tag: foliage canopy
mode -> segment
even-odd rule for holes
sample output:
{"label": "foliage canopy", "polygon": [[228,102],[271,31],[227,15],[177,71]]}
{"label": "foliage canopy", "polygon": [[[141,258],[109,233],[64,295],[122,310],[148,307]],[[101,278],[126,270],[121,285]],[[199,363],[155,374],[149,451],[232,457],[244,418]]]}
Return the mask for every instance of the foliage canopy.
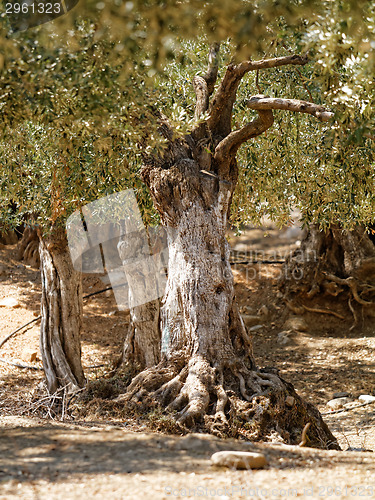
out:
{"label": "foliage canopy", "polygon": [[373,129],[375,44],[372,38],[375,27],[375,7],[372,2],[357,1],[263,0],[256,3],[245,0],[207,1],[143,0],[98,2],[81,2],[68,14],[50,23],[22,32],[13,32],[6,16],[2,14],[0,45],[3,51],[0,61],[0,104],[3,124],[0,148],[0,208],[2,222],[15,223],[26,214],[31,214],[45,228],[66,220],[70,213],[86,203],[106,194],[130,187],[135,189],[147,223],[157,222],[149,196],[137,175],[144,153],[162,151],[163,142],[157,130],[154,109],[162,110],[171,120],[179,134],[187,134],[194,122],[194,94],[191,82],[194,73],[205,70],[209,43],[222,40],[220,73],[231,60],[253,59],[307,52],[311,62],[301,70],[282,68],[247,76],[239,90],[232,127],[237,127],[250,120],[249,111],[243,104],[248,97],[259,92],[275,97],[300,98],[324,104],[335,112],[335,121],[323,126],[310,117],[277,112],[274,126],[268,133],[243,147],[239,152],[240,177],[232,209],[233,222],[239,224],[267,214],[282,223],[287,222],[291,205],[299,205],[305,219],[319,222],[325,226],[333,222],[345,225],[373,222],[375,182]]}

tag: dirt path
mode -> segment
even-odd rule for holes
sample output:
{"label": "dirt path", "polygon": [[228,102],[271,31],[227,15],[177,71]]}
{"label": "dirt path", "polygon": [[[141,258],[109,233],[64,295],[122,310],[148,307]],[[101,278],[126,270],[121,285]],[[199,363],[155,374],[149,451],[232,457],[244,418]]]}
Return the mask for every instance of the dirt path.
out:
{"label": "dirt path", "polygon": [[[375,461],[372,453],[322,451],[288,446],[245,443],[219,440],[211,436],[201,435],[190,435],[180,438],[148,433],[130,432],[123,428],[99,424],[74,425],[51,423],[36,419],[17,419],[13,417],[1,418],[0,451],[0,498],[51,499],[109,498],[114,499],[130,498],[163,499],[174,497],[239,498],[280,498],[285,497],[340,498],[375,497]],[[270,465],[263,470],[241,471],[221,469],[211,466],[209,459],[212,453],[226,449],[263,452]]]}
{"label": "dirt path", "polygon": [[[45,499],[104,498],[112,499],[133,498],[158,499],[179,497],[224,498],[287,498],[297,496],[315,498],[375,498],[375,453],[361,451],[331,452],[271,444],[256,444],[222,441],[206,436],[177,437],[150,433],[146,423],[140,419],[120,418],[102,410],[107,400],[95,399],[92,412],[74,422],[60,422],[31,417],[38,414],[35,408],[35,388],[42,379],[42,372],[22,370],[0,363],[0,498]],[[274,366],[280,368],[282,377],[292,382],[300,394],[319,408],[344,450],[351,448],[375,450],[375,404],[339,414],[331,413],[327,403],[335,392],[348,391],[356,405],[359,394],[375,394],[375,321],[362,323],[351,331],[352,319],[342,303],[330,304],[346,317],[345,322],[327,315],[307,313],[300,319],[300,329],[290,328],[290,320],[297,321],[287,309],[278,290],[281,265],[247,265],[233,266],[236,283],[236,292],[242,312],[254,337],[255,354],[260,366]],[[108,363],[120,353],[128,322],[128,315],[117,311],[112,291],[85,301],[82,343],[84,366],[105,365],[95,369],[85,368],[89,381],[101,380],[108,370]],[[39,314],[40,282],[39,272],[15,260],[15,245],[0,249],[0,301],[11,296],[19,303],[17,307],[0,307],[0,339],[22,324]],[[239,239],[231,239],[235,250],[247,253],[249,260],[260,253],[262,257],[281,258],[296,244],[271,228],[268,232],[253,230]],[[260,471],[236,471],[212,468],[209,459],[212,453],[222,449],[261,450],[267,457],[270,466]],[[35,323],[26,331],[14,337],[1,348],[0,357],[41,367],[38,343],[39,325]],[[96,291],[105,286],[99,277],[88,276],[84,278],[84,293]]]}

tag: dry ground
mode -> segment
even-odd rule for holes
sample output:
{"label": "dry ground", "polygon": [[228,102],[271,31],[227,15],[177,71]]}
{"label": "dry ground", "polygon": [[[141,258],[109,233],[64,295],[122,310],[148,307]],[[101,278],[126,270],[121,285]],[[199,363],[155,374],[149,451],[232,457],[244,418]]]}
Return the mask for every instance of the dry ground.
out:
{"label": "dry ground", "polygon": [[[0,498],[50,499],[101,498],[150,498],[157,499],[178,497],[225,498],[288,498],[293,496],[316,498],[375,498],[375,456],[369,451],[332,452],[262,443],[254,444],[224,441],[205,436],[173,436],[151,431],[163,428],[158,421],[155,426],[139,418],[121,418],[104,410],[106,401],[94,400],[91,411],[82,416],[76,408],[66,415],[64,421],[40,418],[44,408],[36,397],[36,386],[42,379],[42,371],[24,370],[0,362]],[[352,411],[332,414],[326,404],[335,392],[346,391],[355,399],[361,394],[375,394],[375,322],[369,319],[350,331],[353,321],[344,301],[304,304],[313,307],[328,308],[346,316],[344,321],[329,315],[308,312],[298,319],[286,308],[278,287],[282,271],[281,264],[242,264],[233,266],[239,303],[253,334],[255,354],[260,366],[274,366],[280,369],[282,377],[293,383],[301,395],[318,406],[343,449],[375,450],[375,404]],[[82,337],[82,357],[88,379],[100,385],[102,378],[108,374],[110,363],[120,353],[129,317],[116,309],[113,293],[109,291],[86,300],[84,308],[84,329]],[[0,307],[0,341],[9,333],[39,314],[40,286],[39,272],[15,260],[15,245],[0,249],[0,300],[12,296],[20,303],[18,308]],[[283,259],[293,246],[287,236],[299,237],[294,234],[252,229],[239,238],[231,238],[233,249],[247,253],[232,255],[236,260]],[[208,459],[214,451],[233,448],[263,450],[270,464],[262,471],[238,471],[214,469]],[[8,341],[0,350],[0,358],[41,368],[38,344],[39,323],[35,323]],[[99,277],[87,276],[83,278],[85,294],[101,289],[105,286]]]}

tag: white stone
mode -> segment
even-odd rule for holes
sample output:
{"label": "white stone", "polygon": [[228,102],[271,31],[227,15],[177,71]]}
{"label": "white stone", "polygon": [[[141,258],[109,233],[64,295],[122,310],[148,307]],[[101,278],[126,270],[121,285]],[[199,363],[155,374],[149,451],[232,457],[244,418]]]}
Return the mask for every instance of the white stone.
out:
{"label": "white stone", "polygon": [[259,324],[260,319],[259,318],[258,316],[254,315],[252,315],[242,314],[242,318],[246,326],[247,327],[249,328],[255,325]]}
{"label": "white stone", "polygon": [[9,307],[16,308],[21,307],[21,305],[18,300],[13,297],[7,297],[1,300],[0,301],[0,307]]}
{"label": "white stone", "polygon": [[211,461],[213,465],[221,466],[239,469],[245,469],[262,468],[268,464],[266,458],[263,454],[250,452],[232,451],[223,451],[212,454]]}
{"label": "white stone", "polygon": [[299,316],[292,316],[285,322],[284,326],[285,330],[293,330],[301,332],[305,332],[308,330],[308,326],[304,318]]}
{"label": "white stone", "polygon": [[375,396],[369,395],[360,395],[358,399],[359,399],[360,402],[365,403],[375,402]]}
{"label": "white stone", "polygon": [[329,401],[328,401],[327,405],[330,409],[335,410],[342,408],[343,408],[345,404],[352,402],[352,399],[348,397],[343,397],[341,398],[336,398]]}

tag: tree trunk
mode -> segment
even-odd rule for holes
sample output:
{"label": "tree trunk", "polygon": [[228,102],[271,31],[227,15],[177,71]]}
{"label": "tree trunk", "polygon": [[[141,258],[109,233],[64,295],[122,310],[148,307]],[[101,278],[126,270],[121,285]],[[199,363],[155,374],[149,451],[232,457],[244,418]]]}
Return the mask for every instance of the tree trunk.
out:
{"label": "tree trunk", "polygon": [[199,163],[191,159],[183,159],[168,169],[144,169],[142,175],[150,190],[167,229],[169,253],[168,280],[161,315],[162,322],[161,363],[144,371],[134,378],[126,394],[119,400],[152,408],[156,401],[176,414],[178,425],[191,427],[200,426],[219,435],[241,435],[251,439],[266,439],[276,434],[287,442],[296,443],[300,440],[303,427],[309,422],[313,424],[309,436],[311,445],[337,447],[337,442],[322,420],[318,411],[299,397],[291,385],[279,378],[276,372],[257,369],[253,355],[251,339],[246,329],[235,302],[233,278],[229,261],[229,247],[225,237],[228,208],[234,183],[201,169]]}
{"label": "tree trunk", "polygon": [[133,231],[127,226],[125,234],[121,237],[117,247],[122,263],[128,286],[128,301],[130,309],[130,323],[128,333],[125,340],[122,361],[131,365],[133,370],[140,370],[157,364],[160,360],[160,301],[163,294],[163,284],[160,278],[161,265],[160,252],[153,254],[149,232],[144,230]]}
{"label": "tree trunk", "polygon": [[63,229],[57,229],[47,238],[40,237],[40,248],[42,290],[41,313],[42,317],[40,341],[40,346],[47,386],[49,393],[53,393],[64,386],[70,392],[84,386],[85,379],[81,363],[81,356],[80,337],[82,322],[82,287],[80,273],[74,270],[72,263],[65,233]]}
{"label": "tree trunk", "polygon": [[[178,425],[201,428],[220,435],[244,436],[248,439],[271,439],[276,437],[292,444],[299,443],[306,424],[311,424],[306,439],[310,445],[338,448],[337,442],[314,407],[301,399],[290,385],[279,377],[276,369],[257,369],[253,355],[251,339],[245,327],[235,302],[233,280],[229,262],[229,251],[225,236],[227,215],[238,176],[236,154],[241,144],[265,132],[273,123],[272,109],[289,109],[310,113],[325,120],[332,116],[323,107],[302,101],[273,99],[258,95],[247,101],[247,107],[257,110],[258,117],[236,130],[232,131],[232,114],[238,86],[245,74],[250,71],[290,64],[304,65],[308,59],[296,55],[259,61],[246,61],[229,64],[219,85],[215,91],[218,69],[219,44],[213,44],[210,49],[207,74],[194,76],[193,82],[196,98],[195,117],[198,121],[189,135],[179,138],[166,118],[155,109],[160,132],[168,143],[161,156],[145,154],[141,177],[149,188],[156,208],[167,231],[169,251],[168,280],[161,315],[162,324],[161,359],[160,363],[143,371],[133,379],[126,392],[117,400],[144,410],[154,408],[157,403],[173,413]],[[203,115],[207,110],[208,118]]]}
{"label": "tree trunk", "polygon": [[361,305],[364,313],[372,313],[374,309],[375,261],[375,243],[362,226],[350,231],[344,230],[338,227],[333,227],[325,231],[321,231],[318,226],[313,225],[302,242],[300,248],[295,251],[285,264],[283,285],[288,299],[301,295],[309,299],[321,293],[334,297],[348,295],[349,307],[354,316],[355,322],[357,317],[354,305]]}

